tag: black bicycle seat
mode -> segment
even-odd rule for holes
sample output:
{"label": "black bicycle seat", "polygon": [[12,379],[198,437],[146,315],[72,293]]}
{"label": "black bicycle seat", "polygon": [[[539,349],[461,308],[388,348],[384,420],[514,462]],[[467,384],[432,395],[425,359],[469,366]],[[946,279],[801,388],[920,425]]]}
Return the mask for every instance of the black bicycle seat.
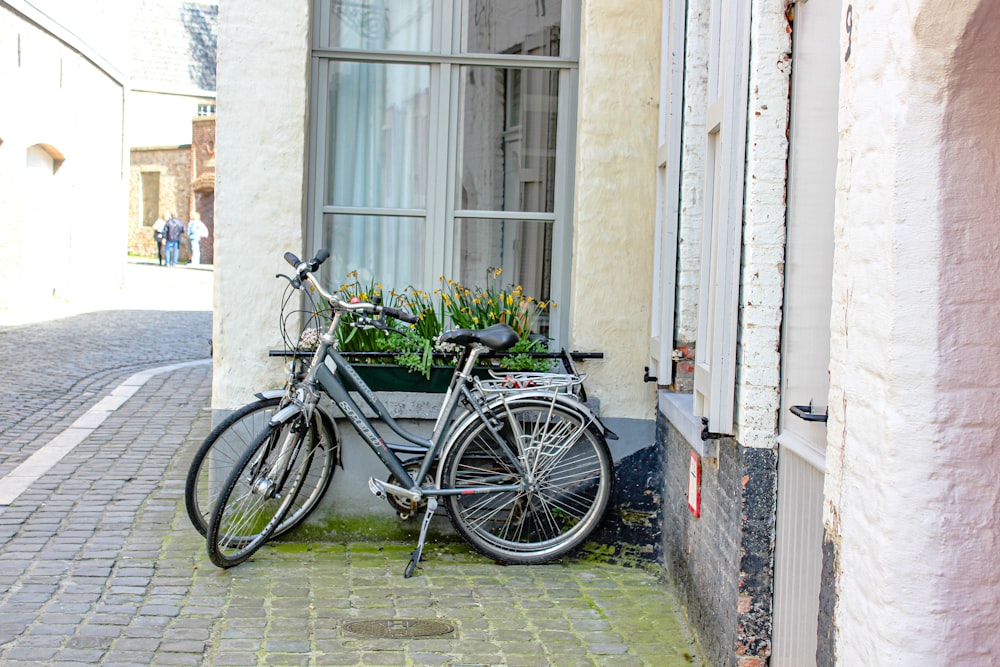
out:
{"label": "black bicycle seat", "polygon": [[457,329],[444,332],[440,335],[440,340],[445,343],[455,344],[465,346],[470,346],[474,344],[481,344],[495,352],[507,350],[518,342],[519,336],[513,328],[506,324],[494,324],[486,329],[477,330],[471,329]]}

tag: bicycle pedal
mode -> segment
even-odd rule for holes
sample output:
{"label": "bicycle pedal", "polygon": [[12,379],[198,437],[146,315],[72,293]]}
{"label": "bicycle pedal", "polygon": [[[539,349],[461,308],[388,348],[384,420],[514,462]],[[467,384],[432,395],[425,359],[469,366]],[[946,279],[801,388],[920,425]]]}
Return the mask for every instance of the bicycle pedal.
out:
{"label": "bicycle pedal", "polygon": [[387,499],[387,493],[383,487],[381,482],[373,477],[371,477],[368,482],[369,488],[372,494],[381,499]]}
{"label": "bicycle pedal", "polygon": [[409,490],[391,483],[382,481],[373,477],[369,479],[369,488],[373,494],[380,498],[384,499],[390,494],[397,497],[404,498],[409,500],[418,501],[422,499],[424,494],[419,490]]}

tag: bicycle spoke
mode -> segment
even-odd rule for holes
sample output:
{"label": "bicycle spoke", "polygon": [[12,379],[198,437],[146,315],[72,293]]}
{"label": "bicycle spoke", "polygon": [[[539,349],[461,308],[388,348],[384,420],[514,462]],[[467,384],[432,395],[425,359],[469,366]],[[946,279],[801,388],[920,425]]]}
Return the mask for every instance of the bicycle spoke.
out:
{"label": "bicycle spoke", "polygon": [[518,461],[519,468],[509,460],[484,424],[473,423],[447,454],[442,469],[443,484],[447,487],[487,489],[496,484],[518,484],[524,488],[516,493],[509,490],[445,497],[457,530],[476,548],[497,560],[522,563],[543,562],[563,555],[582,542],[596,526],[607,507],[613,481],[610,455],[600,433],[591,427],[593,421],[584,410],[565,406],[552,399],[526,399],[508,400],[502,433]]}

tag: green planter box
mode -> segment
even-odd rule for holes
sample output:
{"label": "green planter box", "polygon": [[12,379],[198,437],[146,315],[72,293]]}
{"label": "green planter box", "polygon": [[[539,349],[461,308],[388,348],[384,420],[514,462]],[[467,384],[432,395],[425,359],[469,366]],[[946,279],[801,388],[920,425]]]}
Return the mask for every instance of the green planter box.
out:
{"label": "green planter box", "polygon": [[417,372],[410,372],[407,368],[392,364],[357,364],[352,366],[373,391],[419,392],[430,393],[443,393],[447,390],[454,368],[450,367],[432,367],[429,379]]}
{"label": "green planter box", "polygon": [[[455,368],[451,366],[432,366],[429,378],[417,372],[411,372],[407,368],[393,364],[357,364],[352,366],[373,391],[413,392],[430,393],[442,393],[446,392]],[[489,377],[488,368],[478,368],[473,370],[473,374],[481,378]]]}

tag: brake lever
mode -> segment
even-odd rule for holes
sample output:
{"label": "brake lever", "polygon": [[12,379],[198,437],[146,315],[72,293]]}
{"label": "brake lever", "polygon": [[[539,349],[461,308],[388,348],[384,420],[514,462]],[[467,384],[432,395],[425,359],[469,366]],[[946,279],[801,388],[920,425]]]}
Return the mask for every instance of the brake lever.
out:
{"label": "brake lever", "polygon": [[298,276],[294,278],[284,274],[279,273],[274,276],[277,278],[283,278],[287,280],[293,288],[298,289],[301,287],[302,283]]}

